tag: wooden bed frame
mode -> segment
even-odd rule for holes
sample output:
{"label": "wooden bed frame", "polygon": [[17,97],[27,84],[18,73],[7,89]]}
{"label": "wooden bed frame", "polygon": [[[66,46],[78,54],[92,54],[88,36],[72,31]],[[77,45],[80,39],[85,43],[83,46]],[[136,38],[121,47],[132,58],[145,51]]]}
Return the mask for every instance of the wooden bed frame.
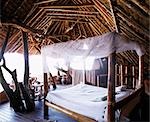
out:
{"label": "wooden bed frame", "polygon": [[69,110],[63,107],[57,105],[53,103],[51,103],[47,101],[45,101],[45,104],[50,107],[64,113],[70,116],[74,119],[78,121],[79,122],[96,122],[96,121],[90,118],[77,113]]}
{"label": "wooden bed frame", "polygon": [[[107,108],[108,106],[107,115],[107,120],[108,122],[112,122],[115,121],[115,110],[119,109],[120,111],[121,109],[121,115],[120,117],[124,116],[128,116],[129,114],[140,101],[140,95],[143,89],[143,56],[140,56],[139,59],[139,78],[138,89],[132,94],[126,98],[116,103],[115,100],[115,61],[116,54],[115,52],[111,54],[110,54],[108,58],[108,94],[107,99],[108,103]],[[76,120],[80,122],[96,122],[96,121],[90,118],[79,114],[71,111],[67,109],[54,104],[47,101],[45,98],[48,92],[48,86],[47,77],[47,73],[44,73],[44,118],[47,119],[48,117],[48,107],[50,107],[56,109],[65,113]],[[124,74],[122,72],[122,80]],[[133,103],[135,104],[132,104]]]}

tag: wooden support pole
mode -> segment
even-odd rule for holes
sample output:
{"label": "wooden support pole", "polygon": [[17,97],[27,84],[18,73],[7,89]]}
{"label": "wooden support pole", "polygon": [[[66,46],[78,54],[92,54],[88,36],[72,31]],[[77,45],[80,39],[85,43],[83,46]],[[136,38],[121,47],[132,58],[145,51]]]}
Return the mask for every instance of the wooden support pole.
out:
{"label": "wooden support pole", "polygon": [[24,47],[24,56],[25,66],[24,79],[24,84],[26,88],[29,88],[29,82],[28,84],[29,76],[29,58],[28,54],[29,56],[28,51],[28,34],[26,32],[22,31],[22,36]]}
{"label": "wooden support pole", "polygon": [[46,99],[45,99],[47,95],[48,91],[48,80],[47,73],[44,73],[44,115],[44,119],[48,119],[48,107],[45,103],[46,103]]}
{"label": "wooden support pole", "polygon": [[32,111],[36,108],[35,107],[34,99],[30,97],[29,86],[29,58],[28,54],[29,56],[28,51],[28,33],[23,31],[20,32],[22,32],[22,36],[24,49],[24,61],[25,65],[24,78],[24,85],[20,83],[20,87],[22,91],[23,96],[26,104],[27,110],[28,111]]}
{"label": "wooden support pole", "polygon": [[121,79],[121,86],[123,86],[124,82],[124,78],[123,80],[124,76],[124,69],[123,65],[120,65],[120,67],[121,73],[120,71],[121,75],[120,73],[121,77],[120,81]]}
{"label": "wooden support pole", "polygon": [[144,70],[143,61],[143,56],[139,56],[139,80],[138,87],[143,87],[143,74]]}
{"label": "wooden support pole", "polygon": [[108,114],[107,118],[107,122],[114,122],[115,120],[115,112],[114,108],[115,100],[115,61],[116,63],[115,59],[116,55],[115,52],[111,54],[110,54],[108,58],[108,94],[107,98],[108,102],[108,105],[107,116]]}

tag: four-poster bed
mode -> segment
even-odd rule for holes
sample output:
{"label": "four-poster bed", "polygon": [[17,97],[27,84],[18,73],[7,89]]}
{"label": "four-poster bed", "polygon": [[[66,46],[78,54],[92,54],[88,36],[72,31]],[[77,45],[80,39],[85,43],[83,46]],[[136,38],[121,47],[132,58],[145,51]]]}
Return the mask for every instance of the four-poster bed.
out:
{"label": "four-poster bed", "polygon": [[[126,38],[115,32],[111,32],[103,35],[102,36],[92,37],[86,39],[61,43],[51,45],[42,47],[43,64],[44,74],[44,90],[45,90],[44,94],[46,99],[44,99],[44,117],[48,116],[48,106],[62,111],[66,113],[74,118],[80,122],[84,122],[86,121],[88,122],[101,121],[101,120],[110,122],[115,120],[116,113],[114,112],[117,110],[121,110],[122,115],[127,115],[138,102],[140,98],[141,86],[143,78],[142,72],[143,60],[142,56],[144,51],[142,49],[137,43],[127,40]],[[59,101],[60,102],[55,101],[53,97],[51,100],[51,96],[57,92],[58,91],[51,91],[47,96],[48,90],[47,78],[47,74],[49,71],[47,62],[48,58],[48,57],[61,58],[67,59],[66,63],[71,62],[72,58],[77,57],[75,56],[80,56],[82,60],[88,57],[94,57],[94,59],[102,58],[104,57],[108,57],[108,88],[104,90],[98,90],[99,94],[103,93],[102,97],[108,98],[107,99],[96,102],[94,100],[92,104],[100,104],[104,101],[106,107],[103,106],[106,112],[99,119],[98,114],[98,113],[94,113],[98,115],[94,117],[92,117],[89,108],[83,108],[83,110],[85,110],[78,114],[78,110],[74,110],[66,105],[61,105],[61,101],[63,104],[63,99],[57,101]],[[134,91],[128,91],[126,92],[131,92],[123,95],[121,99],[117,97],[117,89],[115,92],[115,69],[116,57],[116,53],[122,52],[129,50],[135,50],[139,56],[139,83]],[[81,104],[83,107],[86,102],[90,105],[87,100],[91,99],[94,94],[91,96],[86,95],[91,98],[85,99],[80,98],[85,102]],[[77,102],[75,98],[74,100],[73,101],[67,96],[70,101],[70,103]],[[130,110],[126,108],[126,104],[132,108]],[[83,81],[82,85],[88,87],[90,86],[84,85],[85,81]],[[99,107],[95,106],[95,108],[100,108],[99,112],[100,114],[101,108],[100,110],[101,106]],[[84,49],[84,45],[85,45],[89,48]],[[135,105],[130,106],[133,101]],[[73,91],[75,89],[71,88],[69,88]],[[89,114],[83,114],[87,112],[89,112]],[[119,95],[122,94],[121,90],[119,94]],[[103,91],[107,91],[105,93],[101,92]],[[74,98],[76,97],[75,96],[71,96]],[[55,99],[57,99],[56,97],[55,95]],[[60,96],[58,97],[62,97],[64,96]],[[81,89],[81,86],[77,86],[80,87]],[[68,92],[70,91],[65,90]],[[95,88],[94,85],[93,88]],[[89,90],[88,93],[90,93]],[[47,97],[49,96],[50,98]]]}

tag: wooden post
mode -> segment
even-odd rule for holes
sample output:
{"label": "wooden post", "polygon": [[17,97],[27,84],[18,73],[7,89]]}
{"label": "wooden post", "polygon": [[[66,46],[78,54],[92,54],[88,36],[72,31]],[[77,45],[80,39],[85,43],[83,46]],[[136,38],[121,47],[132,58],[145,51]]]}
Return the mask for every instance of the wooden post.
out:
{"label": "wooden post", "polygon": [[115,85],[118,85],[117,81],[118,83],[117,77],[118,79],[118,74],[120,74],[116,71],[118,71],[118,64],[116,64],[115,67]]}
{"label": "wooden post", "polygon": [[115,112],[114,108],[115,100],[115,61],[116,63],[115,58],[116,55],[115,52],[111,54],[110,54],[108,58],[108,94],[107,98],[108,104],[107,116],[108,114],[107,118],[107,122],[114,122],[115,120]]}
{"label": "wooden post", "polygon": [[133,64],[132,69],[132,76],[133,88],[135,89],[136,84],[136,80],[135,77],[136,79],[135,74],[135,66]]}
{"label": "wooden post", "polygon": [[24,76],[24,85],[20,83],[20,87],[22,91],[23,96],[26,104],[27,110],[28,111],[33,111],[35,108],[34,98],[33,97],[31,98],[30,96],[31,94],[29,90],[29,60],[28,45],[28,33],[23,31],[24,30],[21,30],[23,43],[24,49],[24,61],[25,65]]}
{"label": "wooden post", "polygon": [[143,56],[139,56],[139,78],[138,87],[142,87],[143,85],[143,73],[144,69],[143,64]]}
{"label": "wooden post", "polygon": [[29,88],[29,81],[28,83],[29,77],[29,62],[28,49],[28,36],[26,32],[22,31],[22,35],[24,47],[24,56],[25,66],[24,79],[24,84],[26,88]]}
{"label": "wooden post", "polygon": [[124,78],[123,80],[124,76],[124,69],[123,65],[120,65],[120,67],[121,73],[120,71],[121,79],[120,77],[121,82],[121,86],[123,86],[124,82]]}
{"label": "wooden post", "polygon": [[48,92],[48,79],[47,81],[48,77],[47,79],[47,73],[44,73],[44,119],[48,119],[48,106],[45,104],[46,100],[47,99],[45,99]]}

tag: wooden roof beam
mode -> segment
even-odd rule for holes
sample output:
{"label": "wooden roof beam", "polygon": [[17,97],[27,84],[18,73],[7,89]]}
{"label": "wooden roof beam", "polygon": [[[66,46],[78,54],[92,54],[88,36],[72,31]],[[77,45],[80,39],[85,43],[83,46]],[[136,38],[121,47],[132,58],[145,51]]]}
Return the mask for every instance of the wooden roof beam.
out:
{"label": "wooden roof beam", "polygon": [[91,8],[89,7],[94,7],[96,5],[90,5],[92,4],[88,5],[84,5],[70,6],[43,6],[38,8],[49,9],[55,9],[60,8],[58,9],[62,8],[60,9],[72,8],[70,9],[75,8],[82,8],[86,7]]}
{"label": "wooden roof beam", "polygon": [[78,14],[80,13],[76,14],[70,13],[71,14],[67,13],[47,13],[47,16],[74,16],[81,17],[79,16],[86,17],[84,16],[89,17],[95,17],[95,15],[91,14]]}
{"label": "wooden roof beam", "polygon": [[24,24],[30,15],[31,16],[33,13],[38,7],[38,5],[34,5],[26,17],[23,21]]}
{"label": "wooden roof beam", "polygon": [[20,30],[16,32],[9,38],[9,41],[7,45],[8,45],[7,48],[8,46],[7,50],[11,47],[16,40],[17,36],[18,38],[21,33],[20,34]]}
{"label": "wooden roof beam", "polygon": [[85,17],[81,17],[83,16],[78,17],[74,16],[75,17],[71,16],[55,16],[51,18],[53,19],[57,19],[64,20],[62,19],[70,20],[83,21],[89,22],[87,18]]}
{"label": "wooden roof beam", "polygon": [[24,32],[28,32],[34,34],[38,33],[39,34],[41,35],[43,32],[43,31],[31,28],[32,27],[27,26],[22,23],[11,21],[7,20],[7,21],[2,20],[1,23],[2,21],[2,25],[10,26],[14,26],[12,27],[23,30]]}
{"label": "wooden roof beam", "polygon": [[41,29],[42,28],[44,23],[50,19],[51,18],[46,16],[44,17],[43,17],[35,27],[39,29]]}
{"label": "wooden roof beam", "polygon": [[16,47],[18,47],[20,46],[21,43],[22,45],[21,41],[22,37],[20,37],[20,39],[19,37],[17,41],[16,39],[16,41],[8,50],[8,52],[12,52],[15,51]]}
{"label": "wooden roof beam", "polygon": [[121,19],[122,17],[122,20],[126,21],[129,25],[131,25],[142,33],[146,35],[146,36],[150,38],[149,33],[148,29],[147,31],[146,29],[147,28],[145,28],[139,24],[134,20],[130,18],[130,17],[125,14],[123,13],[125,12],[123,12],[118,8],[115,9],[118,11],[118,15]]}
{"label": "wooden roof beam", "polygon": [[149,6],[145,3],[140,2],[140,0],[131,0],[133,3],[140,7],[143,11],[149,15],[150,15],[150,11]]}
{"label": "wooden roof beam", "polygon": [[42,9],[41,9],[30,19],[27,23],[28,26],[37,16],[39,19],[39,13],[40,15],[40,16],[44,14],[46,12]]}
{"label": "wooden roof beam", "polygon": [[59,0],[45,0],[47,1],[43,1],[35,3],[35,5],[38,5],[48,3],[57,1]]}
{"label": "wooden roof beam", "polygon": [[94,27],[92,23],[89,23],[89,24],[93,31],[95,35],[99,35],[100,33],[101,32],[97,32],[99,31]]}
{"label": "wooden roof beam", "polygon": [[93,1],[95,5],[95,9],[97,9],[102,16],[102,19],[103,17],[106,22],[108,26],[113,26],[113,19],[111,18],[112,16],[111,17],[111,12],[105,7],[104,6],[101,2],[97,0],[93,0]]}
{"label": "wooden roof beam", "polygon": [[45,9],[45,11],[49,12],[47,11],[58,12],[62,12],[73,13],[86,14],[97,14],[95,15],[99,14],[99,12],[87,11],[76,10],[72,10],[58,9]]}
{"label": "wooden roof beam", "polygon": [[[138,7],[132,3],[131,1],[128,1],[128,0],[120,0],[121,3],[120,3],[120,6],[121,4],[125,4],[126,7],[130,9],[136,14],[138,14],[140,17],[145,18],[146,17],[146,15],[143,15],[143,11],[140,10],[139,7]],[[147,14],[148,15],[148,14]],[[147,19],[148,19],[148,18]]]}
{"label": "wooden roof beam", "polygon": [[[131,29],[129,25],[126,24],[122,21],[120,21],[120,28],[122,28],[126,30],[128,30],[128,32],[129,32],[137,37],[144,42],[147,40],[144,39],[140,36],[133,30]],[[124,25],[124,26],[123,27],[123,25]]]}
{"label": "wooden roof beam", "polygon": [[116,12],[114,6],[116,6],[117,3],[116,0],[109,0],[110,7],[113,19],[115,27],[116,32],[119,32],[119,29],[117,24],[118,22],[116,16]]}
{"label": "wooden roof beam", "polygon": [[[80,21],[77,20],[71,19],[67,19],[63,18],[65,19],[53,18],[50,20],[55,21],[61,21],[59,22],[64,21],[75,22],[80,23],[88,23],[90,21],[86,21],[85,19],[85,21],[81,20],[83,21],[79,20]],[[78,21],[79,22],[77,22],[77,21]]]}
{"label": "wooden roof beam", "polygon": [[[40,29],[45,30],[45,27],[48,26],[49,26],[49,21],[51,25],[51,17],[46,17],[48,18],[44,21],[45,22],[41,24]],[[45,31],[44,32],[45,34]]]}

